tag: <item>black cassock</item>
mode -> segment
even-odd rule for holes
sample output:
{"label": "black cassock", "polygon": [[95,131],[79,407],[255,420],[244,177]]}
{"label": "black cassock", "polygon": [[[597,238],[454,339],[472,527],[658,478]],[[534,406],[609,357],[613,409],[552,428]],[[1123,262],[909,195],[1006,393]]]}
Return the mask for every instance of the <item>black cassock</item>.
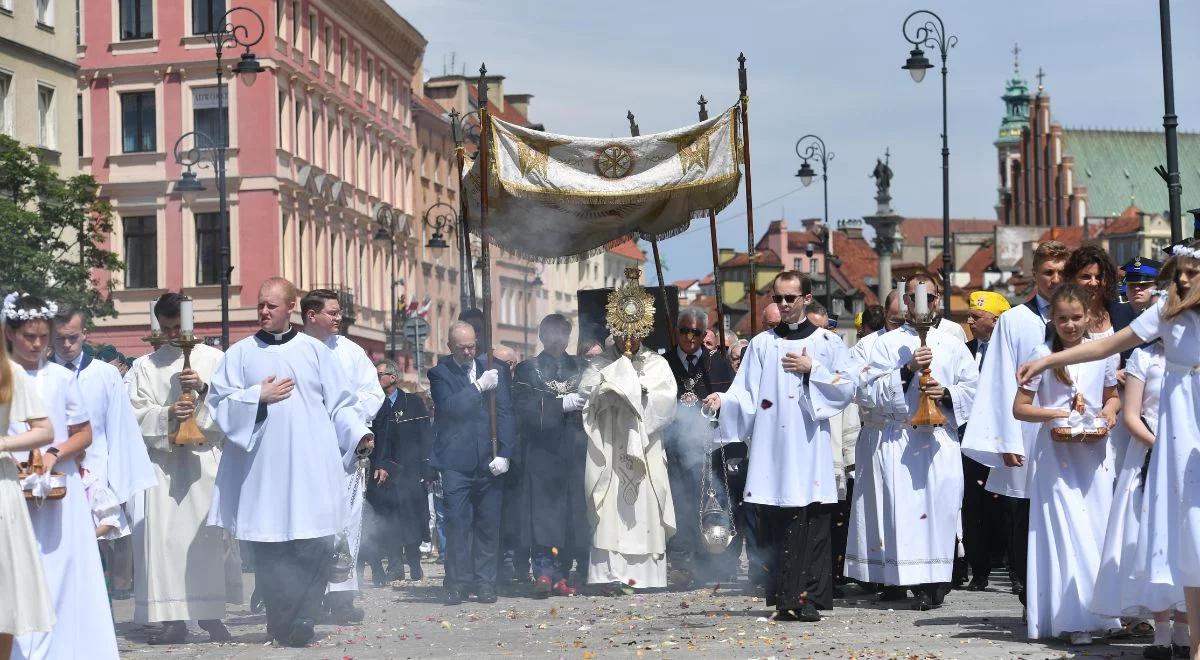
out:
{"label": "black cassock", "polygon": [[560,549],[562,559],[568,559],[567,553],[585,552],[591,540],[584,494],[584,475],[587,447],[581,412],[563,413],[562,394],[576,391],[586,363],[582,359],[565,354],[560,357],[549,356],[544,351],[535,358],[521,362],[515,369],[513,396],[522,461],[519,494],[520,512],[519,525],[521,545],[526,548],[547,547]]}
{"label": "black cassock", "polygon": [[[667,468],[678,531],[668,542],[668,555],[675,567],[690,571],[703,570],[698,566],[690,566],[691,560],[706,553],[701,532],[700,515],[701,485],[703,457],[701,451],[711,443],[711,434],[706,423],[682,422],[682,416],[699,417],[702,400],[711,393],[727,391],[735,375],[731,365],[723,354],[703,348],[692,365],[679,355],[679,350],[671,348],[664,355],[675,377],[680,398],[680,405],[676,411],[676,419],[666,432],[664,445],[667,457]],[[713,482],[719,492],[724,489],[721,473],[721,451],[716,451],[713,462]],[[702,579],[724,577],[710,574],[698,576]],[[731,479],[730,485],[731,491],[738,487]],[[740,501],[740,490],[735,500]]]}
{"label": "black cassock", "polygon": [[400,391],[394,405],[387,397],[371,425],[375,437],[375,448],[371,455],[371,476],[377,468],[385,470],[389,476],[382,485],[377,484],[372,476],[368,480],[366,499],[383,522],[381,534],[375,537],[384,550],[396,551],[401,546],[430,541],[428,500],[424,481],[431,481],[436,477],[429,466],[432,435],[431,421],[424,403],[419,396]]}

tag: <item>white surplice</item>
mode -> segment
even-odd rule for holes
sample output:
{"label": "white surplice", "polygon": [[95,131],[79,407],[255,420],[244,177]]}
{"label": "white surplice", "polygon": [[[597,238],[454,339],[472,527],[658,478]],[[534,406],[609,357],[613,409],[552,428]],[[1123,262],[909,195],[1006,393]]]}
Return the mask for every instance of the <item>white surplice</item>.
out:
{"label": "white surplice", "polygon": [[[215,372],[206,401],[210,413],[227,437],[217,474],[209,523],[229,530],[238,540],[272,542],[333,536],[343,530],[345,475],[342,459],[370,432],[355,409],[355,391],[326,345],[294,329],[276,336],[261,331],[232,345]],[[270,405],[260,404],[261,382],[268,377],[293,379],[295,386],[289,398]]]}
{"label": "white surplice", "polygon": [[[385,395],[379,383],[376,368],[367,354],[359,345],[348,338],[340,335],[332,335],[324,343],[332,350],[348,380],[354,385],[357,398],[355,408],[365,425],[369,427],[382,404]],[[347,470],[345,478],[346,536],[350,552],[356,566],[361,539],[363,511],[367,479],[371,477],[359,466],[353,449],[350,454],[342,458]],[[338,583],[330,583],[328,591],[358,591],[357,570],[352,570],[346,580]]]}
{"label": "white surplice", "polygon": [[1142,538],[1138,547],[1137,569],[1134,578],[1151,582],[1156,585],[1177,585],[1183,587],[1200,587],[1200,488],[1195,487],[1200,480],[1200,465],[1195,458],[1200,451],[1200,357],[1200,312],[1193,310],[1184,311],[1170,320],[1162,317],[1166,301],[1161,301],[1136,319],[1130,326],[1135,334],[1144,341],[1163,340],[1165,363],[1155,447],[1152,453],[1144,505]]}
{"label": "white surplice", "polygon": [[[171,417],[170,408],[181,394],[178,374],[183,370],[182,350],[166,344],[143,360],[137,360],[129,373],[132,390],[132,405],[155,470],[157,485],[141,498],[142,519],[134,525],[134,550],[135,584],[134,621],[138,623],[218,619],[224,618],[227,603],[242,603],[241,573],[235,545],[226,530],[206,525],[224,438],[202,401],[197,404],[195,420],[206,439],[202,445],[175,445],[168,436],[178,429],[178,422]],[[223,355],[218,349],[201,344],[193,348],[189,363],[203,382],[209,383]]]}
{"label": "white surplice", "polygon": [[[621,582],[637,588],[657,588],[666,587],[666,544],[677,528],[662,440],[663,429],[672,420],[677,402],[677,386],[667,360],[644,347],[631,358],[618,354],[611,346],[591,363],[582,377],[579,392],[588,399],[583,413],[588,442],[588,454],[585,469],[585,493],[593,534],[588,572],[588,583]],[[700,524],[696,520],[683,524]]]}
{"label": "white surplice", "polygon": [[[49,633],[28,633],[17,637],[12,654],[15,660],[37,659],[56,660],[63,658],[116,659],[118,655],[108,596],[91,512],[75,458],[67,458],[56,463],[53,470],[66,476],[66,497],[56,501],[29,502],[29,514],[42,557],[47,583],[54,605],[57,621]],[[61,446],[69,437],[69,426],[89,421],[78,386],[71,371],[59,365],[47,362],[27,373],[36,384],[38,394],[54,430],[54,446]],[[10,424],[10,433],[22,432],[28,429],[27,423]]]}
{"label": "white surplice", "polygon": [[[1125,616],[1148,617],[1155,612],[1185,609],[1183,587],[1173,584],[1158,584],[1137,577],[1137,561],[1140,544],[1147,542],[1143,520],[1148,504],[1145,494],[1151,489],[1143,471],[1149,447],[1131,436],[1122,424],[1121,431],[1130,437],[1120,465],[1101,558],[1101,563],[1090,607],[1092,612],[1107,616]],[[1165,357],[1161,343],[1134,350],[1126,363],[1126,377],[1136,379],[1144,383],[1140,415],[1152,434],[1156,434],[1159,417],[1159,403],[1165,369]]]}
{"label": "white surplice", "polygon": [[[987,358],[981,371],[978,389],[962,443],[962,453],[991,469],[985,488],[990,492],[1017,498],[1026,498],[1027,466],[1009,467],[1004,465],[1001,453],[1012,453],[1027,457],[1039,430],[1039,425],[1020,422],[1013,417],[1011,404],[1016,395],[1017,383],[1014,375],[1018,366],[1029,360],[1033,352],[1046,341],[1046,323],[1048,319],[1025,304],[1014,307],[999,316],[988,346]],[[1040,307],[1043,301],[1036,299]]]}
{"label": "white surplice", "polygon": [[86,452],[83,465],[101,483],[107,484],[119,502],[124,503],[156,484],[155,473],[140,434],[121,374],[113,365],[88,357],[81,357],[81,367],[76,373],[76,378],[92,428],[93,440]]}
{"label": "white surplice", "polygon": [[940,406],[948,421],[944,426],[913,429],[910,422],[920,395],[918,372],[904,389],[901,371],[921,344],[914,328],[908,325],[881,336],[873,345],[869,364],[859,380],[862,395],[872,406],[873,421],[884,424],[879,434],[857,449],[856,477],[844,572],[848,578],[891,585],[909,585],[950,582],[955,552],[955,539],[963,489],[963,476],[956,430],[966,419],[973,402],[979,371],[965,344],[955,336],[933,328],[927,334],[927,344],[933,351],[932,377],[950,392],[951,404]]}
{"label": "white surplice", "polygon": [[[1102,631],[1120,626],[1119,620],[1095,615],[1089,609],[1100,565],[1100,558],[1113,497],[1115,472],[1108,442],[1055,442],[1050,437],[1051,424],[1042,424],[1028,457],[1029,473],[1027,493],[1030,500],[1026,595],[1028,637],[1035,639],[1056,636],[1064,633]],[[1099,416],[1105,387],[1115,387],[1119,356],[1068,367],[1073,386],[1062,383],[1053,372],[1043,372],[1023,388],[1037,393],[1037,407],[1070,410],[1075,392],[1083,395],[1086,409]],[[1051,354],[1047,344],[1040,346],[1030,358],[1035,359]]]}
{"label": "white surplice", "polygon": [[[728,391],[722,394],[719,435],[729,442],[747,437],[749,466],[743,501],[780,507],[803,507],[813,503],[837,503],[838,485],[833,454],[829,419],[844,410],[852,399],[855,389],[848,349],[838,336],[824,329],[818,329],[803,339],[786,340],[774,331],[763,332],[754,337],[745,350],[740,368]],[[782,360],[787,353],[805,353],[812,359],[812,371],[806,376],[783,371]]]}

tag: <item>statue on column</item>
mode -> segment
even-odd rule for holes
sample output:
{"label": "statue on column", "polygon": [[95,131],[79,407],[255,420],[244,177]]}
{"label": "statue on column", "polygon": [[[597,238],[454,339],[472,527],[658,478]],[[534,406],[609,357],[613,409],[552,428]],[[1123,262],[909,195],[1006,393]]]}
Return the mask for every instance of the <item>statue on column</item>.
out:
{"label": "statue on column", "polygon": [[881,201],[885,199],[890,199],[890,184],[893,176],[893,172],[889,165],[890,157],[890,152],[885,149],[885,159],[882,160],[878,159],[871,175],[870,176],[876,180],[877,193],[876,198]]}

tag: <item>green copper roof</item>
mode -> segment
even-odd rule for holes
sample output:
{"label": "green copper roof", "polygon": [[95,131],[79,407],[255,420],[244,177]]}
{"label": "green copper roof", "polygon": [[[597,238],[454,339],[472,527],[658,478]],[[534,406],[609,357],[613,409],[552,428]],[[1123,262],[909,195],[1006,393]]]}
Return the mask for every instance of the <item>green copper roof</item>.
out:
{"label": "green copper roof", "polygon": [[[1167,185],[1154,169],[1155,165],[1166,165],[1164,136],[1161,131],[1134,131],[1091,129],[1065,129],[1063,135],[1064,153],[1074,158],[1073,172],[1075,186],[1087,186],[1088,216],[1107,217],[1119,214],[1131,205],[1150,213],[1166,213],[1168,206]],[[1178,135],[1180,168],[1182,187],[1182,206],[1184,210],[1200,206],[1200,133],[1182,133]]]}
{"label": "green copper roof", "polygon": [[1001,123],[997,144],[1009,143],[1015,144],[1020,141],[1021,130],[1029,124],[1029,101],[1028,84],[1020,75],[1017,62],[1014,61],[1013,75],[1006,83],[1005,93],[1002,98],[1005,102],[1006,114]]}

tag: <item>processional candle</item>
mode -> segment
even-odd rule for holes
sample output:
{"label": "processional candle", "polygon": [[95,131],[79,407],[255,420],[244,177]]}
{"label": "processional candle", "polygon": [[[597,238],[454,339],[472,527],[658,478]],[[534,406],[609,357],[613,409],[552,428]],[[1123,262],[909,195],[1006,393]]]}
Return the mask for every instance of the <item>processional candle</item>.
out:
{"label": "processional candle", "polygon": [[181,324],[180,331],[182,335],[191,336],[194,332],[193,301],[187,298],[180,300],[180,322]]}
{"label": "processional candle", "polygon": [[928,286],[926,281],[919,281],[916,286],[915,303],[915,316],[922,316],[928,315],[929,311],[928,290]]}
{"label": "processional candle", "polygon": [[149,305],[150,321],[151,330],[153,334],[161,334],[162,330],[161,325],[155,312],[155,307],[158,299],[154,300],[150,301]]}

